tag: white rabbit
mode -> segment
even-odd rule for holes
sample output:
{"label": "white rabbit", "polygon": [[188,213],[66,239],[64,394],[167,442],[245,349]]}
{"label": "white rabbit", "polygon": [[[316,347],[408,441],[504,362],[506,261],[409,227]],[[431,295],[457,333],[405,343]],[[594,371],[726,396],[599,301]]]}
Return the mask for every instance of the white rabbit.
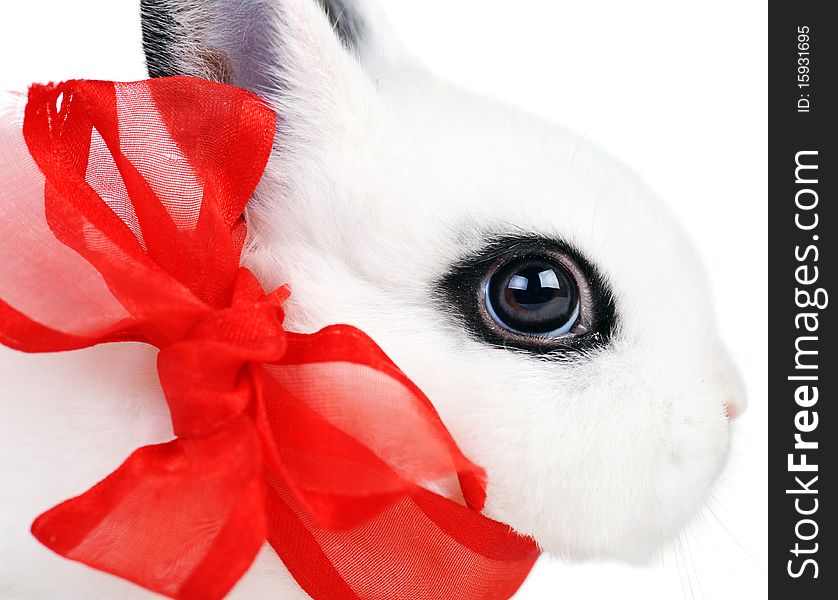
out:
{"label": "white rabbit", "polygon": [[[271,101],[281,115],[274,155],[248,213],[249,243],[245,261],[269,288],[289,281],[288,327],[309,332],[331,323],[350,323],[366,331],[428,395],[465,454],[489,473],[487,515],[535,538],[546,551],[572,559],[607,557],[641,561],[677,532],[700,507],[729,450],[729,419],[744,408],[743,390],[716,331],[704,276],[693,248],[665,208],[625,166],[556,126],[433,77],[401,49],[379,12],[365,0],[144,0],[144,35],[150,74],[194,74],[249,88]],[[137,446],[171,439],[170,422],[154,372],[153,349],[123,344],[57,356],[2,355],[9,371],[39,367],[47,384],[35,386],[28,378],[5,376],[0,434],[0,551],[0,595],[4,598],[145,598],[154,594],[51,554],[27,533],[34,516],[107,475]],[[268,548],[230,595],[234,598],[306,598]],[[528,295],[518,285],[538,274],[540,289]]]}

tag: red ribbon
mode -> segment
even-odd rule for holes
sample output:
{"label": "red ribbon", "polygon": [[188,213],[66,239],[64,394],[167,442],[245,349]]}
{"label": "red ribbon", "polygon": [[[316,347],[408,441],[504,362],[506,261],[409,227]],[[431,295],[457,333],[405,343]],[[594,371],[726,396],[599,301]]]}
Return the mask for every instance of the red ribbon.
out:
{"label": "red ribbon", "polygon": [[53,551],[173,598],[220,599],[243,574],[267,539],[303,589],[314,598],[333,600],[413,598],[506,599],[518,589],[539,554],[534,542],[479,514],[485,498],[485,474],[461,453],[427,398],[363,332],[340,324],[310,335],[287,332],[282,327],[285,287],[266,294],[252,274],[238,265],[246,232],[242,212],[267,163],[275,135],[275,114],[255,96],[235,88],[190,78],[170,78],[132,83],[81,81],[31,87],[22,130],[28,154],[0,135],[5,219],[0,244],[0,342],[32,353],[74,349],[112,341],[140,341],[159,347],[158,368],[176,439],[136,450],[116,471],[82,495],[62,503],[37,518],[32,533]]}

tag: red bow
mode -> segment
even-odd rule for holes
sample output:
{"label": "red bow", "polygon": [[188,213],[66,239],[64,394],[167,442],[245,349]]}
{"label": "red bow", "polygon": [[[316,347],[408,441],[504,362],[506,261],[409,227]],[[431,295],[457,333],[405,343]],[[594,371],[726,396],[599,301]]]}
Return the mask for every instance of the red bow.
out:
{"label": "red bow", "polygon": [[485,474],[461,453],[427,398],[363,332],[342,324],[308,335],[283,330],[284,287],[267,295],[250,272],[238,265],[246,232],[242,212],[262,174],[274,141],[276,115],[255,96],[235,88],[186,77],[130,83],[79,81],[31,88],[22,129],[28,156],[16,130],[0,131],[0,194],[6,215],[0,242],[0,342],[20,350],[38,352],[74,349],[112,341],[140,341],[158,346],[158,373],[170,410],[176,440],[136,450],[116,471],[80,496],[54,507],[35,520],[32,533],[53,551],[174,598],[220,599],[242,575],[266,538],[304,590],[314,598],[336,600],[411,598],[506,599],[520,586],[539,553],[534,543],[480,514],[485,497]]}

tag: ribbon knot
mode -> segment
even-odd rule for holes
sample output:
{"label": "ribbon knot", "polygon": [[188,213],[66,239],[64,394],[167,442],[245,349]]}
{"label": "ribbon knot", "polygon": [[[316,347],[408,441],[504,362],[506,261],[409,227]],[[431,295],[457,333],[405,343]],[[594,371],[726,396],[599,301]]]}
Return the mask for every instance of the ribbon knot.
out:
{"label": "ribbon knot", "polygon": [[249,408],[257,392],[257,385],[254,378],[259,376],[256,364],[280,361],[286,351],[287,341],[282,324],[283,318],[282,303],[287,296],[287,288],[281,288],[270,294],[266,294],[248,269],[241,268],[238,272],[233,289],[231,305],[225,308],[210,310],[196,321],[182,340],[165,346],[158,355],[158,373],[170,410],[175,434],[179,437],[198,437],[210,434]]}
{"label": "ribbon knot", "polygon": [[135,450],[122,465],[88,491],[43,513],[32,526],[33,535],[55,552],[177,599],[220,599],[242,575],[267,540],[305,591],[317,600],[384,600],[394,598],[501,600],[513,595],[539,554],[535,544],[480,514],[485,497],[485,473],[463,455],[427,398],[361,330],[338,324],[312,334],[291,333],[282,328],[285,287],[266,294],[252,274],[239,266],[246,230],[242,213],[259,180],[274,143],[275,114],[255,96],[235,88],[193,79],[176,77],[126,84],[84,81],[31,87],[22,130],[0,121],[0,201],[20,225],[6,228],[0,236],[0,342],[25,351],[59,351],[118,341],[145,342],[159,347],[158,374],[171,414],[175,439]]}

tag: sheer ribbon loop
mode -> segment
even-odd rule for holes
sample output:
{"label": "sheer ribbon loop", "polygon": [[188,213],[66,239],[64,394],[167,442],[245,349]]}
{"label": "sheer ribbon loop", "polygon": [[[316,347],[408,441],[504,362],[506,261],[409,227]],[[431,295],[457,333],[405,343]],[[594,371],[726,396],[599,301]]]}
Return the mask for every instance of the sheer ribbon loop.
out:
{"label": "sheer ribbon loop", "polygon": [[260,99],[243,90],[196,79],[177,77],[130,83],[75,81],[31,88],[21,131],[15,115],[0,118],[0,197],[9,216],[0,243],[0,342],[21,350],[35,352],[75,349],[107,342],[139,341],[158,347],[158,375],[169,406],[175,439],[136,450],[119,468],[88,491],[47,511],[33,523],[33,535],[55,552],[173,598],[221,599],[246,571],[266,539],[305,591],[317,600],[382,600],[396,598],[503,600],[515,593],[539,554],[536,544],[481,514],[486,492],[486,475],[461,452],[428,399],[361,330],[339,324],[310,335],[283,329],[285,287],[267,293],[240,262],[246,231],[242,213],[263,172],[274,143],[276,116]]}

